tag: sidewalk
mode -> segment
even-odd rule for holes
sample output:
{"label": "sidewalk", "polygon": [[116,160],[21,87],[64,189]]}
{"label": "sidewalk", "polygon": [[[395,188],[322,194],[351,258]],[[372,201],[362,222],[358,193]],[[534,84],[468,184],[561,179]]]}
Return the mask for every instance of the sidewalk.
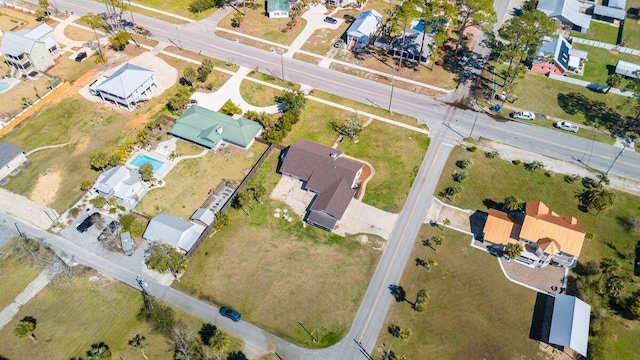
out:
{"label": "sidewalk", "polygon": [[618,51],[620,52],[638,56],[640,56],[640,50],[615,45],[597,41],[580,38],[576,37],[572,37],[572,41],[576,43],[582,44],[605,49]]}
{"label": "sidewalk", "polygon": [[[595,83],[586,81],[566,76],[561,76],[553,74],[549,74],[549,78],[554,80],[561,81],[572,84],[588,88],[590,84],[591,85]],[[615,94],[631,98],[635,95],[631,92],[622,90],[615,88],[611,88],[609,92]]]}
{"label": "sidewalk", "polygon": [[51,282],[52,276],[48,270],[44,270],[28,285],[25,288],[21,293],[17,295],[13,303],[12,303],[0,311],[0,329],[7,325],[19,311],[22,305],[24,305],[34,297]]}

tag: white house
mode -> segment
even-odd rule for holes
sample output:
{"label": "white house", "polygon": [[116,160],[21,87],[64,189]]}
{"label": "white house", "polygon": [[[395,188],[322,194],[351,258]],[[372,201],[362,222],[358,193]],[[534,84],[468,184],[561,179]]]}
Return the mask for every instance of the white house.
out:
{"label": "white house", "polygon": [[13,144],[4,142],[0,142],[0,181],[9,175],[13,173],[22,164],[27,161],[27,159],[24,154],[22,150]]}
{"label": "white house", "polygon": [[2,47],[0,47],[0,53],[5,55],[5,62],[12,70],[13,75],[17,75],[28,74],[35,71],[44,71],[51,67],[55,64],[55,58],[59,56],[60,52],[59,46],[53,36],[53,29],[45,23],[44,23],[31,30],[25,29],[15,32],[6,32],[2,40]]}
{"label": "white house", "polygon": [[571,27],[573,29],[583,33],[587,31],[590,25],[591,17],[583,12],[581,3],[577,0],[540,0],[537,5],[537,9],[545,13],[549,18],[560,21],[563,25]]}
{"label": "white house", "polygon": [[157,86],[155,80],[155,72],[129,63],[127,63],[110,76],[103,81],[97,86],[93,85],[95,93],[105,102],[109,102],[126,109],[132,111],[136,103],[148,100],[150,94]]}
{"label": "white house", "polygon": [[143,238],[152,243],[160,241],[173,246],[181,252],[188,253],[205,229],[205,226],[187,221],[174,215],[167,213],[163,213],[151,219],[143,236]]}
{"label": "white house", "polygon": [[362,12],[359,16],[350,26],[347,31],[347,44],[348,48],[354,51],[358,50],[368,45],[380,25],[383,17],[376,10],[373,9]]}
{"label": "white house", "polygon": [[140,176],[139,172],[131,170],[123,166],[116,166],[102,173],[98,178],[93,188],[97,194],[107,197],[116,197],[121,204],[125,206],[134,206],[149,189]]}

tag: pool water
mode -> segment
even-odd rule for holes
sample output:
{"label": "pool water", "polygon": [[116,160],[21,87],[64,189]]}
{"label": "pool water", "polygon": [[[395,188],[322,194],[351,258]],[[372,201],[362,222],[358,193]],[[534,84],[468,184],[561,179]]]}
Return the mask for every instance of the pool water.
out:
{"label": "pool water", "polygon": [[0,93],[4,92],[5,91],[9,88],[9,84],[7,82],[3,81],[1,82],[0,83]]}
{"label": "pool water", "polygon": [[153,174],[157,173],[164,164],[164,163],[156,159],[149,157],[145,155],[137,155],[135,159],[131,162],[131,164],[139,168],[144,164],[147,163],[151,163],[151,164],[153,168]]}
{"label": "pool water", "polygon": [[425,29],[425,24],[424,20],[419,20],[415,26],[413,26],[413,29],[417,31],[423,32]]}

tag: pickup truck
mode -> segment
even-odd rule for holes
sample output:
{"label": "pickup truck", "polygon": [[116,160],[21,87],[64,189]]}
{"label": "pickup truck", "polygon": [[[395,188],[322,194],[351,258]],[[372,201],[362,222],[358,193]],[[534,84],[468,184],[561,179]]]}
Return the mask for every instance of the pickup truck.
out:
{"label": "pickup truck", "polygon": [[572,132],[577,133],[579,128],[578,126],[566,121],[559,121],[554,124],[555,128],[556,127],[563,130]]}

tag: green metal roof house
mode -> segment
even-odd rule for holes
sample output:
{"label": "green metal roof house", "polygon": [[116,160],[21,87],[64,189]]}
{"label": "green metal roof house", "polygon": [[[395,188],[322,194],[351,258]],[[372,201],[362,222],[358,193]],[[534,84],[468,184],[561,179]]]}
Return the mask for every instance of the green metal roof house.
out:
{"label": "green metal roof house", "polygon": [[288,18],[290,11],[290,4],[289,0],[266,0],[266,12],[269,18]]}
{"label": "green metal roof house", "polygon": [[263,127],[257,122],[240,117],[233,117],[201,107],[197,105],[193,105],[177,120],[175,125],[170,128],[169,133],[175,136],[208,148],[214,149],[226,143],[229,143],[240,147],[246,150],[253,144],[255,137],[261,133]]}

